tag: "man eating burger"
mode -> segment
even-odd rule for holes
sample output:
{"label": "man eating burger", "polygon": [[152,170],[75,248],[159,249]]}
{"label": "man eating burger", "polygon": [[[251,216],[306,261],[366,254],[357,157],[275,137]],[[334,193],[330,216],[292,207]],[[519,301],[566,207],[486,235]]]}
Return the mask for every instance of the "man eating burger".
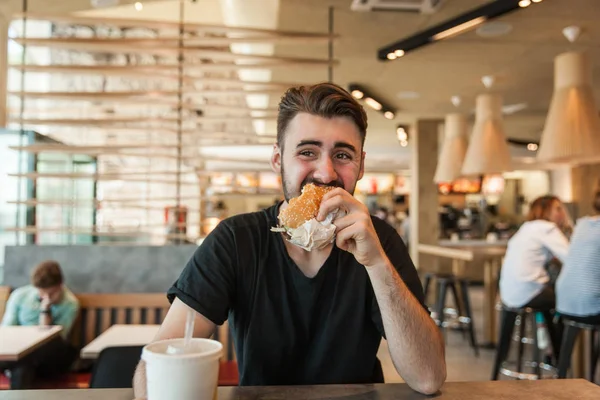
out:
{"label": "man eating burger", "polygon": [[[447,377],[442,336],[427,311],[419,278],[402,240],[395,230],[384,222],[370,216],[367,207],[353,197],[356,183],[363,176],[365,155],[363,151],[368,119],[363,108],[350,94],[335,84],[322,84],[290,88],[280,100],[277,124],[277,139],[271,159],[272,168],[281,174],[285,201],[263,211],[233,216],[221,222],[202,243],[168,293],[172,305],[155,340],[183,337],[187,309],[196,310],[194,337],[210,337],[217,326],[229,320],[235,345],[241,385],[347,384],[384,382],[381,366],[376,356],[382,337],[387,339],[391,358],[397,371],[414,390],[427,394],[436,393]],[[133,383],[136,397],[145,397],[145,366],[141,361]]]}

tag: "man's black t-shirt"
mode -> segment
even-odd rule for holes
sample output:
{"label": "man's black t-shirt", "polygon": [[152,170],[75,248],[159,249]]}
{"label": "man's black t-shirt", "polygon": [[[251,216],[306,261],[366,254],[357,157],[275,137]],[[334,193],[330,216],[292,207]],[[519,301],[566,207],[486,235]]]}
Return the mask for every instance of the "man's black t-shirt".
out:
{"label": "man's black t-shirt", "polygon": [[[371,383],[382,380],[379,363],[376,356],[384,330],[380,311],[365,267],[358,263],[353,255],[334,246],[329,258],[313,278],[306,277],[288,255],[281,234],[271,232],[270,228],[277,225],[278,205],[262,211],[234,216],[221,222],[196,251],[179,278],[167,293],[171,302],[175,296],[217,325],[223,324],[228,318],[232,330],[240,373],[240,385],[274,385]],[[372,218],[373,224],[388,257],[414,296],[423,304],[423,290],[415,268],[401,239],[392,227],[377,218]]]}

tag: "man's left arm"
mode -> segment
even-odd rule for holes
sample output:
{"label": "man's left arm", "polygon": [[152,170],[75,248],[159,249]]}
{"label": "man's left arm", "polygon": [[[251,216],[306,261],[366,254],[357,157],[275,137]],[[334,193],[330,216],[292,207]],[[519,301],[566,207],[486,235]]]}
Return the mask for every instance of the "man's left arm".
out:
{"label": "man's left arm", "polygon": [[[333,221],[337,228],[336,245],[341,249],[352,253],[360,264],[364,265],[370,278],[380,311],[391,357],[396,369],[409,386],[423,394],[432,394],[438,391],[446,379],[446,370],[443,339],[441,333],[420,302],[415,297],[400,276],[384,250],[372,222],[368,209],[351,195],[342,189],[334,189],[324,196],[317,219],[323,220],[328,213],[337,209],[345,211],[346,215]],[[412,264],[401,267],[415,269]]]}
{"label": "man's left arm", "polygon": [[446,378],[446,370],[443,339],[439,329],[420,303],[411,292],[387,257],[382,262],[366,267],[378,303],[390,354],[396,370],[409,385],[419,392],[426,394],[433,394],[441,387]]}

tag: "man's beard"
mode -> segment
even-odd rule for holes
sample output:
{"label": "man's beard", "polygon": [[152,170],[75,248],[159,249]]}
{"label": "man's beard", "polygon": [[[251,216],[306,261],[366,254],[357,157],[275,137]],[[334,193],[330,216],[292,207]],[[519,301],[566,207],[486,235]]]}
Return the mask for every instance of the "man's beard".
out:
{"label": "man's beard", "polygon": [[[305,185],[309,183],[313,183],[317,185],[326,186],[339,187],[345,189],[344,185],[342,181],[338,179],[333,181],[327,182],[321,182],[316,180],[309,177],[305,178],[302,182],[297,193],[291,191],[290,187],[291,185],[288,181],[285,173],[285,169],[283,165],[283,161],[282,159],[281,172],[282,184],[283,188],[284,198],[288,204],[291,199],[300,195],[302,189]],[[356,182],[355,182],[349,193],[353,195],[355,190]]]}

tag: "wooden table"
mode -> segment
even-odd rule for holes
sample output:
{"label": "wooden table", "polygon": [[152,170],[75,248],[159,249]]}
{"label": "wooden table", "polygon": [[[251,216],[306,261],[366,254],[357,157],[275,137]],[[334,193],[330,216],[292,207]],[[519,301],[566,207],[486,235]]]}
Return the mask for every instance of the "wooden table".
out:
{"label": "wooden table", "polygon": [[[436,400],[507,400],[600,400],[600,387],[583,380],[541,380],[539,381],[504,381],[482,382],[455,382],[445,384]],[[432,398],[414,392],[406,384],[379,384],[375,385],[347,385],[301,386],[241,387],[219,387],[218,400],[301,400],[333,399],[364,400],[411,400]],[[133,400],[132,389],[98,389],[76,390],[64,390],[6,391],[0,391],[0,400]]]}
{"label": "wooden table", "polygon": [[35,350],[47,343],[59,335],[63,329],[62,326],[52,326],[48,327],[32,326],[0,326],[0,361],[18,361]]}
{"label": "wooden table", "polygon": [[151,342],[155,337],[159,329],[160,325],[118,325],[113,325],[82,349],[80,355],[82,359],[96,359],[104,348],[116,346],[128,346],[145,345]]}

